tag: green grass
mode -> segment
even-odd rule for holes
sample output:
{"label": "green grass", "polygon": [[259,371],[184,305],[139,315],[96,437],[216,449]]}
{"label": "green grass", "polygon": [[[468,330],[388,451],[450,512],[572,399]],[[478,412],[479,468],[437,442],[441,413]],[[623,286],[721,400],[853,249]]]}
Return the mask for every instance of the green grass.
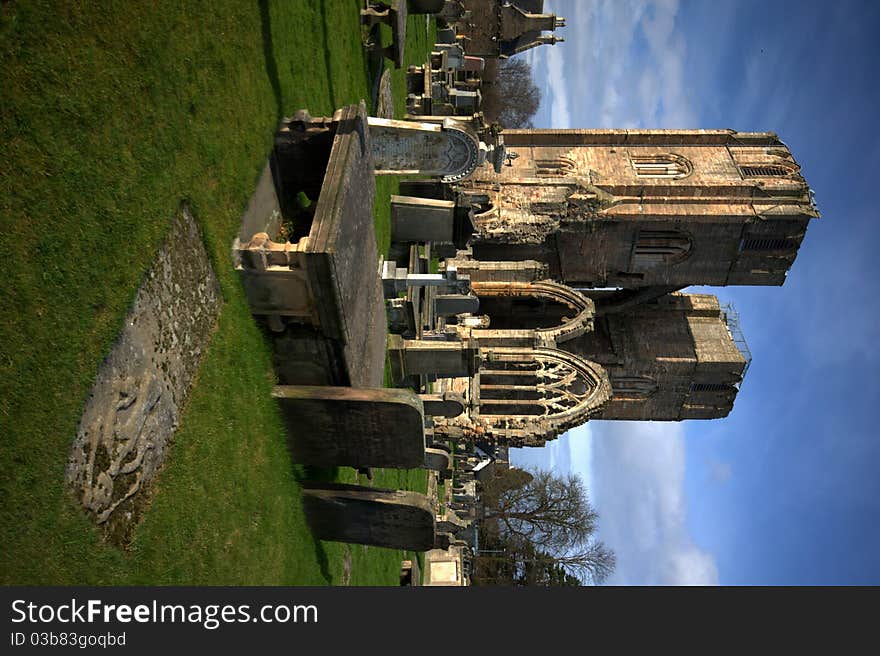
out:
{"label": "green grass", "polygon": [[[205,2],[105,3],[9,2],[0,6],[0,131],[5,154],[0,163],[0,242],[3,278],[0,381],[0,583],[340,584],[346,552],[352,555],[352,584],[396,584],[401,552],[314,541],[304,523],[300,503],[302,472],[290,464],[278,411],[269,396],[272,380],[269,350],[251,318],[229,259],[230,242],[270,147],[277,119],[305,106],[316,116],[371,95],[355,0],[241,3],[237,0]],[[225,305],[147,512],[128,552],[109,546],[62,490],[65,461],[87,393],[182,198],[190,200],[221,284]],[[377,183],[377,237],[382,249],[388,246],[388,195],[396,189],[394,179]],[[377,472],[376,486],[423,488],[424,472]],[[423,60],[428,40],[423,25],[412,24],[411,61]],[[354,480],[352,470],[339,470],[338,480]]]}

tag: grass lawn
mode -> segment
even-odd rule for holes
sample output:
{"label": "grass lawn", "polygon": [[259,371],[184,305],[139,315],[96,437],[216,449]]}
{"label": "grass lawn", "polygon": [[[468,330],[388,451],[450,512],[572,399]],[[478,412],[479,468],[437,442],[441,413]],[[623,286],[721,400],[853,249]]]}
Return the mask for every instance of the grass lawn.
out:
{"label": "grass lawn", "polygon": [[[270,147],[278,118],[304,106],[317,116],[370,95],[356,0],[264,1],[215,0],[180,3],[7,2],[0,7],[0,131],[5,154],[0,162],[0,271],[3,277],[0,382],[0,583],[79,584],[339,584],[350,559],[352,584],[396,584],[401,552],[315,541],[303,522],[299,485],[306,473],[290,464],[279,414],[269,395],[273,383],[268,349],[252,320],[230,262],[230,243]],[[225,304],[149,508],[127,552],[103,544],[96,530],[65,496],[62,485],[68,450],[95,374],[182,199],[190,200],[221,283]],[[420,62],[433,39],[426,33],[424,17],[412,16],[409,24],[408,61]],[[377,230],[381,248],[388,245],[388,198],[397,182],[382,178],[377,183]],[[380,471],[373,485],[425,490],[425,472]],[[325,475],[351,483],[354,471],[342,469]],[[404,92],[399,71],[394,92]]]}

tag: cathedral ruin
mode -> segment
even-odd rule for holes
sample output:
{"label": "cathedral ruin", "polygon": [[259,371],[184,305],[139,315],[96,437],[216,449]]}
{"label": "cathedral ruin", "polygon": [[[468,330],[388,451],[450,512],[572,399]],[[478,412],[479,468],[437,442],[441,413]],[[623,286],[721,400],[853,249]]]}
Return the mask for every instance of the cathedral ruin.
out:
{"label": "cathedral ruin", "polygon": [[[468,248],[447,259],[444,265],[469,278],[479,306],[475,316],[448,316],[421,339],[462,339],[478,345],[479,361],[472,376],[440,378],[434,388],[463,395],[468,411],[458,417],[435,419],[434,434],[496,441],[514,446],[538,446],[589,419],[650,420],[713,419],[729,414],[751,358],[734,312],[710,295],[682,292],[690,285],[783,285],[811,219],[819,216],[809,188],[788,148],[772,133],[746,133],[727,130],[504,130],[507,158],[500,174],[483,167],[451,189],[436,187],[435,197],[465,196],[472,207],[475,232]],[[405,189],[425,195],[425,184],[403,183]]]}

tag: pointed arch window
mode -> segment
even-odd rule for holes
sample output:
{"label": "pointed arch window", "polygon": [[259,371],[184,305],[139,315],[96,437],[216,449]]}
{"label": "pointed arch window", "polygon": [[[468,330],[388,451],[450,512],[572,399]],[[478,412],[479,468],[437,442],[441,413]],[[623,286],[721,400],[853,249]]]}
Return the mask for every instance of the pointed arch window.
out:
{"label": "pointed arch window", "polygon": [[541,176],[563,176],[571,174],[575,169],[575,162],[570,158],[562,156],[550,159],[538,159],[535,161],[536,171],[536,175]]}
{"label": "pointed arch window", "polygon": [[657,389],[657,384],[655,380],[648,376],[612,376],[612,394],[614,399],[623,400],[640,400],[645,399],[652,395]]}
{"label": "pointed arch window", "polygon": [[674,154],[659,154],[655,155],[637,155],[631,156],[632,165],[638,177],[645,178],[678,179],[686,177],[693,172],[693,166],[687,158]]}
{"label": "pointed arch window", "polygon": [[670,264],[678,262],[686,258],[690,253],[692,244],[689,236],[677,230],[640,230],[634,250],[634,266],[639,267],[648,267],[660,264]]}

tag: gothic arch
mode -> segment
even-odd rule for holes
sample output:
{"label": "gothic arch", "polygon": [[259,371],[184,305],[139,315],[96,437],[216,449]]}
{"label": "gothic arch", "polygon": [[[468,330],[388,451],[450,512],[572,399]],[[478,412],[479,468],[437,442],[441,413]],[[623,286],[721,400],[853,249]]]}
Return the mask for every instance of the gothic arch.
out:
{"label": "gothic arch", "polygon": [[[528,329],[533,335],[534,343],[548,346],[567,341],[592,330],[595,308],[593,301],[579,292],[565,285],[548,280],[530,282],[490,281],[471,282],[472,291],[479,297],[530,297],[550,300],[570,309],[571,313],[564,322],[558,325]],[[493,332],[497,338],[504,338],[505,330],[492,330],[490,314],[490,330],[485,332]],[[522,336],[523,330],[516,330],[517,336]],[[473,336],[479,339],[480,335],[475,332]]]}
{"label": "gothic arch", "polygon": [[540,177],[547,176],[563,176],[568,175],[574,172],[576,166],[574,160],[565,156],[561,156],[549,159],[535,159],[535,174]]}
{"label": "gothic arch", "polygon": [[689,176],[693,171],[693,165],[686,157],[672,153],[664,153],[652,155],[631,155],[630,159],[637,177],[646,178],[680,179]]}
{"label": "gothic arch", "polygon": [[611,375],[611,383],[614,400],[631,401],[640,401],[648,398],[654,394],[658,388],[656,380],[650,376],[640,375]]}
{"label": "gothic arch", "polygon": [[635,270],[650,268],[661,264],[666,265],[676,264],[688,258],[692,251],[692,238],[686,233],[679,230],[665,230],[643,229],[638,232],[633,250],[632,263]]}
{"label": "gothic arch", "polygon": [[581,425],[600,410],[611,397],[611,387],[607,372],[599,365],[573,354],[553,348],[498,348],[481,348],[481,367],[472,384],[470,416],[435,422],[435,431],[443,433],[450,426],[459,426],[468,437],[497,439],[513,445],[538,445],[554,438],[570,428]]}

